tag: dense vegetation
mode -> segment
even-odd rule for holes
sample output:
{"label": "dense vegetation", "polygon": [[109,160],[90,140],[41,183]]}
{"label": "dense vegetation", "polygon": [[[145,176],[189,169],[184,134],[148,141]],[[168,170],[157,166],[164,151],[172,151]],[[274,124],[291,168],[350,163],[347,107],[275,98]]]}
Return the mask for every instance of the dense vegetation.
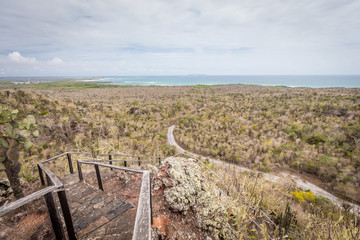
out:
{"label": "dense vegetation", "polygon": [[36,172],[36,162],[66,151],[78,150],[84,152],[102,153],[107,152],[120,152],[124,153],[169,156],[175,153],[175,149],[167,145],[166,134],[168,125],[178,117],[191,113],[191,108],[179,108],[173,98],[186,91],[179,88],[162,88],[162,97],[158,98],[159,88],[142,88],[133,87],[129,88],[109,89],[58,90],[51,90],[11,91],[5,90],[0,92],[0,106],[4,109],[18,109],[20,117],[30,114],[36,116],[40,137],[34,142],[34,146],[28,151],[22,151],[20,159],[23,165],[21,175],[29,181],[35,180]]}
{"label": "dense vegetation", "polygon": [[[225,189],[231,197],[230,198],[214,196],[215,199],[220,199],[224,206],[227,206],[227,210],[230,221],[234,223],[240,239],[283,239],[359,239],[360,233],[358,218],[353,216],[345,205],[341,211],[332,202],[325,198],[320,196],[316,196],[309,190],[298,190],[295,185],[289,182],[277,183],[267,181],[260,175],[247,172],[239,173],[233,169],[217,166],[216,169],[210,163],[207,167],[214,168],[219,177],[209,171],[207,175],[208,182],[212,187],[212,193],[218,192],[218,188]],[[258,222],[259,226],[254,229],[254,221]],[[275,226],[268,221],[272,220]]]}
{"label": "dense vegetation", "polygon": [[[286,88],[232,85],[231,86],[159,87],[132,87],[89,89],[46,89],[0,90],[0,108],[5,109],[18,110],[18,116],[35,115],[40,134],[31,149],[20,154],[22,166],[20,175],[27,182],[37,181],[36,162],[66,151],[78,150],[82,152],[104,153],[109,152],[169,156],[175,154],[175,149],[167,145],[166,135],[167,127],[176,123],[175,134],[176,139],[185,149],[264,171],[277,171],[286,169],[310,174],[314,178],[322,180],[328,188],[347,197],[360,201],[360,163],[359,150],[360,128],[360,89],[322,89]],[[231,198],[228,206],[237,213],[236,223],[240,232],[246,228],[247,223],[244,219],[246,208],[242,207],[239,196],[243,195],[258,208],[274,215],[278,225],[289,229],[290,225],[297,228],[301,225],[284,219],[285,217],[294,216],[305,226],[290,231],[300,238],[313,238],[338,232],[349,238],[359,230],[355,218],[348,212],[342,213],[326,199],[305,191],[300,191],[293,186],[272,184],[259,177],[246,174],[231,173],[227,170],[218,169],[219,173],[232,187],[229,191]],[[0,177],[5,177],[4,172],[0,172]],[[287,208],[288,201],[291,208]],[[284,231],[280,229],[271,231]]]}
{"label": "dense vegetation", "polygon": [[221,159],[267,172],[272,171],[277,171],[284,168],[308,173],[322,180],[327,188],[349,198],[360,201],[360,89],[308,89],[245,87],[234,86],[230,89],[224,90],[209,89],[203,92],[202,99],[205,107],[195,115],[188,115],[181,118],[175,136],[184,148],[207,156]]}

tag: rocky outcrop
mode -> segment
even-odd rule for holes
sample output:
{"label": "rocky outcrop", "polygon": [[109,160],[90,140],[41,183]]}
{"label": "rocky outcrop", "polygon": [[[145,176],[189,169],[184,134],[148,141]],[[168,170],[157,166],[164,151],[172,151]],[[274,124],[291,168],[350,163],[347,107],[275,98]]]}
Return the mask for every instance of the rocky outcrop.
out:
{"label": "rocky outcrop", "polygon": [[5,203],[7,199],[12,193],[12,189],[10,188],[10,184],[8,180],[6,179],[0,179],[0,206],[1,206]]}
{"label": "rocky outcrop", "polygon": [[208,188],[199,166],[195,160],[178,157],[171,157],[164,160],[159,171],[157,172],[154,184],[154,190],[164,188],[164,197],[167,203],[172,210],[180,213],[186,216],[191,211],[193,212],[196,219],[196,223],[199,228],[211,232],[215,238],[236,239],[236,232],[230,227],[227,213],[225,208],[216,198],[211,195],[211,191]]}

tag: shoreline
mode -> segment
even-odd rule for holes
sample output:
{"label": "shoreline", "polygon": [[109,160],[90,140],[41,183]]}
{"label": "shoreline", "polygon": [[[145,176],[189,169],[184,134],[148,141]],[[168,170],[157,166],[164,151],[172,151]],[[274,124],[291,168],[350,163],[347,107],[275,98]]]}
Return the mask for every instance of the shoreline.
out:
{"label": "shoreline", "polygon": [[0,87],[6,85],[10,87],[23,85],[30,86],[39,86],[52,87],[55,85],[60,86],[64,85],[68,86],[75,85],[92,85],[100,87],[136,86],[179,87],[205,87],[234,85],[255,86],[287,88],[305,88],[318,89],[337,88],[356,89],[360,88],[360,75],[302,75],[266,75],[262,76],[258,75],[222,75],[224,76],[206,75],[197,76],[189,75],[180,75],[178,76],[105,76],[83,77],[0,77]]}
{"label": "shoreline", "polygon": [[183,87],[190,88],[188,87],[197,88],[225,87],[237,86],[254,87],[272,88],[297,89],[312,89],[316,90],[327,89],[346,89],[350,90],[352,89],[356,90],[360,89],[360,87],[332,86],[321,87],[307,86],[296,86],[274,85],[246,84],[237,83],[221,84],[204,84],[182,85],[168,85],[164,84],[160,85],[156,85],[124,84],[115,84],[111,82],[105,82],[97,83],[98,80],[89,80],[81,81],[77,80],[72,82],[60,82],[64,84],[61,84],[53,82],[44,82],[38,83],[30,82],[32,83],[25,82],[21,83],[17,82],[12,82],[0,83],[0,90],[9,89],[64,89],[68,88],[79,89],[109,88],[122,88],[127,87],[148,88],[152,88],[156,87],[160,88],[175,87],[173,88]]}

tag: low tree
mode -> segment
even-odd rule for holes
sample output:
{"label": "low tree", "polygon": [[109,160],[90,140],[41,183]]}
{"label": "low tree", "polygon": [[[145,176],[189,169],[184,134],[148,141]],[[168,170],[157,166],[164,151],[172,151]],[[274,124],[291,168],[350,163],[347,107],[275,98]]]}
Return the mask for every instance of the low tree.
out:
{"label": "low tree", "polygon": [[27,116],[20,121],[18,117],[18,110],[14,110],[2,109],[0,106],[0,161],[5,167],[5,171],[9,180],[11,188],[13,189],[14,196],[18,199],[24,196],[18,175],[21,169],[21,165],[19,161],[19,151],[23,148],[29,150],[33,145],[30,139],[31,137],[36,138],[39,136],[39,132],[37,129],[36,120],[34,116],[30,115]]}

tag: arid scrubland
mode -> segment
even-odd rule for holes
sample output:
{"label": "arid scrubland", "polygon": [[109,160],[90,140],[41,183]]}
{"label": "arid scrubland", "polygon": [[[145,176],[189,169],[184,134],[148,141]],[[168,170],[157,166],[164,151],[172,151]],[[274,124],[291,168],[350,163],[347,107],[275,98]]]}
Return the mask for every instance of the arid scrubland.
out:
{"label": "arid scrubland", "polygon": [[[23,163],[22,175],[30,181],[36,174],[35,163],[39,160],[43,160],[65,151],[75,151],[99,153],[111,153],[118,152],[125,153],[167,156],[175,154],[175,149],[167,145],[166,134],[169,123],[186,114],[191,113],[191,108],[180,108],[177,103],[181,101],[186,101],[185,97],[180,97],[186,90],[179,88],[145,88],[131,87],[129,88],[70,90],[66,89],[42,90],[9,91],[5,90],[0,92],[0,103],[3,108],[19,109],[19,116],[30,114],[36,116],[39,128],[40,135],[30,152],[23,152],[21,159]],[[191,107],[197,109],[196,104]]]}
{"label": "arid scrubland", "polygon": [[[21,176],[28,182],[37,181],[36,163],[63,152],[72,150],[97,153],[126,153],[148,155],[170,156],[175,154],[175,148],[167,145],[166,133],[169,126],[176,123],[175,138],[181,146],[190,151],[267,172],[283,170],[305,172],[332,191],[353,200],[360,202],[360,89],[350,89],[332,88],[326,89],[292,88],[229,85],[225,86],[164,87],[132,87],[89,89],[43,89],[1,90],[0,95],[0,104],[3,108],[18,109],[20,116],[30,114],[36,116],[40,137],[34,141],[34,145],[30,152],[23,152],[21,156],[22,166]],[[267,182],[261,177],[233,172],[228,169],[213,169],[232,187],[227,189],[231,198],[222,201],[229,210],[229,223],[237,225],[238,233],[247,232],[245,236],[252,236],[248,227],[251,223],[248,216],[249,208],[240,200],[244,197],[256,210],[251,217],[256,218],[259,214],[259,208],[271,215],[278,228],[264,227],[262,235],[282,236],[286,233],[294,238],[312,239],[321,236],[326,238],[330,235],[337,240],[335,233],[350,239],[354,236],[359,236],[359,227],[356,218],[348,212],[341,212],[326,199],[317,197],[306,191],[299,191],[293,186],[276,184]],[[221,186],[214,178],[214,185]],[[0,171],[1,178],[6,175]]]}
{"label": "arid scrubland", "polygon": [[353,200],[360,201],[360,89],[325,89],[257,87],[234,86],[226,91],[209,88],[203,98],[205,107],[195,115],[187,115],[178,120],[179,128],[175,128],[175,136],[184,148],[206,156],[217,158],[267,172],[283,169],[290,169],[300,172],[306,172],[321,180],[327,188]]}
{"label": "arid scrubland", "polygon": [[[219,189],[223,190],[222,194],[218,194],[212,197],[219,200],[226,209],[230,222],[234,224],[235,228],[240,239],[281,239],[285,238],[294,239],[359,239],[360,233],[358,218],[346,210],[341,210],[327,199],[319,196],[314,196],[311,191],[306,191],[298,190],[295,185],[287,181],[276,183],[265,180],[263,176],[249,172],[239,173],[234,169],[230,169],[226,166],[222,167],[216,166],[216,170],[213,164],[208,164],[202,168],[209,183],[209,188],[213,189],[212,193],[219,193]],[[215,170],[217,174],[212,173],[211,169]],[[226,197],[224,191],[228,192]]]}

